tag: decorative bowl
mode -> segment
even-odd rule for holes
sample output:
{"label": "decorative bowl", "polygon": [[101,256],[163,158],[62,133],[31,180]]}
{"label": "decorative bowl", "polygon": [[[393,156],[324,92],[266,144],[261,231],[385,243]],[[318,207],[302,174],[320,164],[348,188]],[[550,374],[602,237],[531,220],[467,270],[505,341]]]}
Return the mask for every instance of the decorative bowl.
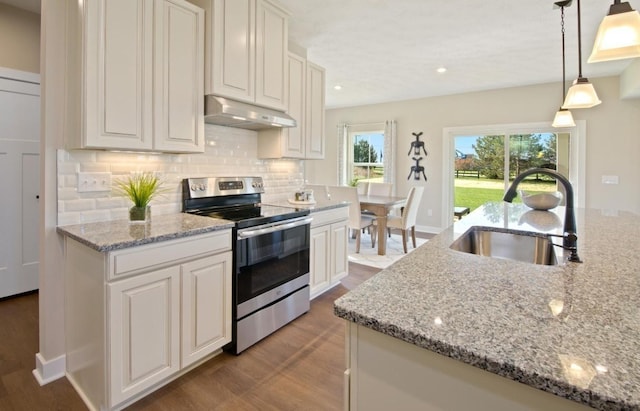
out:
{"label": "decorative bowl", "polygon": [[563,198],[563,194],[557,191],[553,192],[547,192],[532,194],[527,193],[523,190],[520,190],[520,196],[525,205],[533,209],[546,211],[557,207]]}

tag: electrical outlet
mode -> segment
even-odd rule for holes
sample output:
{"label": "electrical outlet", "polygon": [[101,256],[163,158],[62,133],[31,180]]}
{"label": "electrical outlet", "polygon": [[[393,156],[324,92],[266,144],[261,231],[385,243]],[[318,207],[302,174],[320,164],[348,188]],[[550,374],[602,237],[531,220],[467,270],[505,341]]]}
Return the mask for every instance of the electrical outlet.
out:
{"label": "electrical outlet", "polygon": [[78,185],[77,190],[79,193],[86,192],[106,192],[111,191],[112,175],[110,172],[78,172]]}
{"label": "electrical outlet", "polygon": [[427,212],[427,216],[431,217],[433,214],[432,209],[428,209]]}
{"label": "electrical outlet", "polygon": [[619,177],[616,175],[602,175],[602,184],[614,184],[614,185],[619,183]]}

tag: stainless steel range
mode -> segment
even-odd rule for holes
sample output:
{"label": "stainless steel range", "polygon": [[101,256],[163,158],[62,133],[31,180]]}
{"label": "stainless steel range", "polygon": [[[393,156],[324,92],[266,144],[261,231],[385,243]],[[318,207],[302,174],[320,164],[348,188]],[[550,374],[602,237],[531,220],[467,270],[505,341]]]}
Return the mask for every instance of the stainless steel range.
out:
{"label": "stainless steel range", "polygon": [[309,210],[262,204],[263,182],[261,177],[214,177],[210,178],[190,178],[183,180],[183,212],[235,221],[234,233],[236,240],[233,247],[234,259],[233,302],[233,342],[224,349],[237,354],[309,310],[309,271],[310,223]]}

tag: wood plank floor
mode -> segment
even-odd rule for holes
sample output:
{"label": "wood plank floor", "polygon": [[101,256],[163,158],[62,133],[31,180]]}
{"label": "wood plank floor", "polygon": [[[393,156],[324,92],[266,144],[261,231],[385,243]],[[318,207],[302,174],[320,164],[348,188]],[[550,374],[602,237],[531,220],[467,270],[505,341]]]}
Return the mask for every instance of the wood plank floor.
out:
{"label": "wood plank floor", "polygon": [[[378,269],[350,263],[350,275],[339,285],[313,300],[310,311],[238,356],[223,353],[129,407],[129,410],[314,410],[338,410],[342,408],[344,359],[344,322],[333,315],[333,301],[376,273]],[[85,405],[65,378],[60,379],[43,387],[39,386],[32,374],[38,345],[38,304],[37,293],[0,301],[0,402],[0,410],[63,410],[67,411],[86,410]]]}

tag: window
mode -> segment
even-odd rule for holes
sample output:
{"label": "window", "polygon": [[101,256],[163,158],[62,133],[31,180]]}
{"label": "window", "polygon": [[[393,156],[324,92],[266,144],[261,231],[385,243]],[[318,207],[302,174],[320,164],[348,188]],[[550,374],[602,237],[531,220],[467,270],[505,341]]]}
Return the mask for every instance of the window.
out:
{"label": "window", "polygon": [[338,185],[354,185],[359,181],[376,181],[390,183],[395,183],[394,166],[394,161],[396,149],[396,120],[389,120],[385,122],[361,124],[348,124],[342,123],[337,125],[338,137]]}
{"label": "window", "polygon": [[352,184],[358,181],[367,181],[384,182],[384,176],[383,154],[384,150],[384,130],[378,130],[376,131],[368,131],[350,132],[348,138],[348,168],[347,172],[348,182]]}
{"label": "window", "polygon": [[[566,175],[568,170],[569,154],[569,133],[529,133],[521,134],[497,135],[465,136],[455,136],[454,146],[455,150],[454,175],[454,206],[474,209],[489,201],[501,201],[505,190],[516,176],[527,169],[535,167],[556,169]],[[520,188],[532,192],[563,190],[556,183],[554,179],[545,175],[537,175],[522,183]],[[519,196],[513,202],[521,202]]]}
{"label": "window", "polygon": [[[500,136],[504,148],[500,148],[502,153],[509,153],[508,157],[503,154],[503,175],[514,177],[517,168],[521,169],[534,161],[551,159],[555,158],[556,171],[568,177],[573,186],[575,204],[579,207],[585,207],[585,181],[586,169],[585,164],[586,152],[584,142],[587,136],[585,120],[578,120],[575,128],[561,129],[552,128],[548,123],[528,123],[479,126],[452,127],[443,129],[443,160],[445,165],[443,172],[442,210],[453,210],[460,199],[455,193],[456,187],[461,183],[477,181],[479,176],[476,171],[478,164],[469,164],[476,161],[473,154],[477,151],[471,147],[479,136]],[[453,213],[441,212],[441,227],[448,227],[451,223]],[[510,180],[507,176],[499,184],[504,190],[508,187]],[[529,146],[535,146],[542,143],[542,150],[538,150],[534,156]],[[525,144],[525,137],[536,135],[532,138]],[[456,177],[456,170],[471,170],[468,172],[459,172]],[[502,201],[499,193],[497,201]],[[541,158],[536,158],[541,154]]]}

